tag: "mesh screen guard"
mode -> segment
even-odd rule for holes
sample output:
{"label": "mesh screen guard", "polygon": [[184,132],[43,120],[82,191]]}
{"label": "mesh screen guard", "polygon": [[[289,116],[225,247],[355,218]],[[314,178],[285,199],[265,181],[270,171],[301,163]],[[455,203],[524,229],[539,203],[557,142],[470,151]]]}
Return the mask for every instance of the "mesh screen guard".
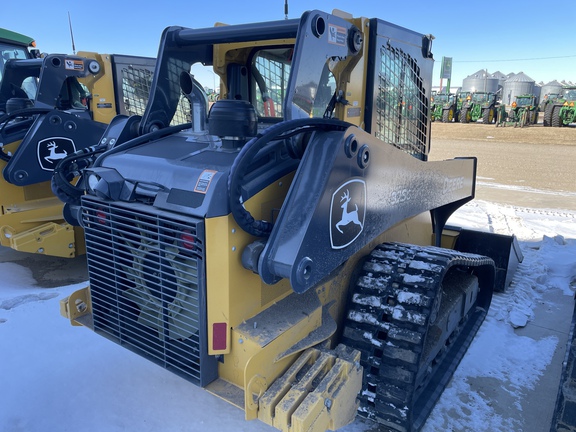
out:
{"label": "mesh screen guard", "polygon": [[206,385],[216,377],[215,359],[207,355],[206,342],[206,323],[203,221],[155,212],[150,207],[131,204],[105,202],[93,197],[84,197],[82,204],[95,331],[197,384]]}

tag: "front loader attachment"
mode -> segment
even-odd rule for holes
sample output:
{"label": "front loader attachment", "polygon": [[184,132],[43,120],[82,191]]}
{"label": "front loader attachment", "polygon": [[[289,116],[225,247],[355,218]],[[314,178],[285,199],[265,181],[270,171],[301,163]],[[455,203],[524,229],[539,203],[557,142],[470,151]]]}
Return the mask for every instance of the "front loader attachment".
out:
{"label": "front loader attachment", "polygon": [[453,228],[459,233],[455,243],[454,248],[459,251],[477,254],[487,256],[494,260],[496,268],[494,287],[494,291],[499,292],[504,292],[511,282],[519,263],[523,262],[523,255],[519,245],[517,239],[514,235],[504,235],[467,229]]}

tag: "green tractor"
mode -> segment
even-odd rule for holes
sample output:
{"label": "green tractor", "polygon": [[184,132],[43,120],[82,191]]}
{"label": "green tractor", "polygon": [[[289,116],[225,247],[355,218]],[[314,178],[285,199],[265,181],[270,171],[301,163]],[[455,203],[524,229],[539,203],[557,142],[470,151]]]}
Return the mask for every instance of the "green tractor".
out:
{"label": "green tractor", "polygon": [[32,59],[40,56],[40,52],[36,47],[36,42],[31,37],[18,33],[2,28],[0,28],[0,83],[5,72],[4,71],[5,65],[8,60],[15,59]]}
{"label": "green tractor", "polygon": [[549,125],[553,127],[559,127],[566,126],[572,123],[576,122],[576,110],[575,106],[576,98],[576,87],[564,88],[561,97],[547,107],[551,111],[549,121],[550,121]]}
{"label": "green tractor", "polygon": [[562,93],[547,93],[540,102],[539,105],[540,112],[544,112],[546,108],[549,104],[554,102],[561,97]]}
{"label": "green tractor", "polygon": [[433,98],[432,113],[431,117],[432,121],[439,120],[443,122],[451,122],[455,119],[457,111],[457,98],[455,94],[451,93],[437,93]]}
{"label": "green tractor", "polygon": [[476,122],[481,119],[484,124],[490,124],[495,122],[496,116],[496,100],[497,96],[496,93],[488,92],[474,92],[466,98],[462,105],[459,118],[460,122],[463,123]]}
{"label": "green tractor", "polygon": [[515,127],[519,126],[522,127],[526,125],[537,123],[539,110],[537,98],[535,95],[529,94],[516,96],[515,101],[512,103],[510,111],[508,113],[508,123],[513,123]]}
{"label": "green tractor", "polygon": [[436,92],[432,92],[432,95],[430,99],[430,113],[431,113],[430,117],[431,121],[436,121],[436,120],[441,118],[442,112],[441,110],[442,102],[444,94],[440,94]]}
{"label": "green tractor", "polygon": [[555,103],[562,97],[562,93],[547,93],[544,97],[539,106],[540,112],[544,113],[543,116],[543,126],[547,127],[551,126],[552,112],[554,107],[554,103]]}
{"label": "green tractor", "polygon": [[458,92],[456,95],[456,110],[454,116],[454,122],[458,122],[460,118],[460,114],[464,103],[465,102],[471,98],[472,92],[471,92],[465,91],[467,92]]}

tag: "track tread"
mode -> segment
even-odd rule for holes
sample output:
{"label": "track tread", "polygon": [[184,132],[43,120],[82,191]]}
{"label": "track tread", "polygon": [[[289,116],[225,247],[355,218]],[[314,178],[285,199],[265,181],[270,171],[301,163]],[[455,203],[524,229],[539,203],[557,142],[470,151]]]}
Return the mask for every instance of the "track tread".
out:
{"label": "track tread", "polygon": [[386,243],[376,247],[364,263],[353,293],[343,333],[343,343],[360,351],[364,370],[363,389],[359,397],[360,402],[359,415],[373,420],[392,431],[405,431],[418,430],[422,425],[413,425],[415,401],[433,373],[425,373],[431,366],[435,372],[441,365],[420,365],[428,330],[431,310],[447,270],[454,266],[474,267],[494,264],[490,258],[440,248],[391,243]]}

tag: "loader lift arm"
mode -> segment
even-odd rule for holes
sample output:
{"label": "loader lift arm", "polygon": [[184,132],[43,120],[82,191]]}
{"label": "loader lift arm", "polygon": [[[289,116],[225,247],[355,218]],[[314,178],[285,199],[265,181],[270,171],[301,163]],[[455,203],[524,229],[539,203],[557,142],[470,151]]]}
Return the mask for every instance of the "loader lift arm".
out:
{"label": "loader lift arm", "polygon": [[[238,224],[253,235],[269,237],[257,263],[251,263],[250,268],[257,268],[264,282],[271,284],[282,278],[288,278],[294,291],[301,293],[318,284],[325,276],[381,234],[399,222],[430,210],[437,225],[436,230],[441,233],[446,221],[453,211],[474,197],[476,164],[476,158],[459,159],[439,162],[423,162],[391,146],[382,143],[354,126],[342,132],[343,122],[314,120],[298,120],[283,123],[245,146],[231,169],[229,180],[230,206]],[[241,206],[241,183],[243,168],[262,145],[273,138],[265,139],[270,135],[303,126],[325,126],[331,130],[315,131],[307,145],[292,185],[274,226],[266,221],[254,221]],[[341,207],[344,196],[353,200],[357,219],[351,220],[346,211],[353,206]],[[343,222],[353,226],[346,227],[351,234],[346,235],[341,228]],[[325,248],[316,245],[332,245],[328,254]],[[357,196],[349,197],[351,189]]]}

